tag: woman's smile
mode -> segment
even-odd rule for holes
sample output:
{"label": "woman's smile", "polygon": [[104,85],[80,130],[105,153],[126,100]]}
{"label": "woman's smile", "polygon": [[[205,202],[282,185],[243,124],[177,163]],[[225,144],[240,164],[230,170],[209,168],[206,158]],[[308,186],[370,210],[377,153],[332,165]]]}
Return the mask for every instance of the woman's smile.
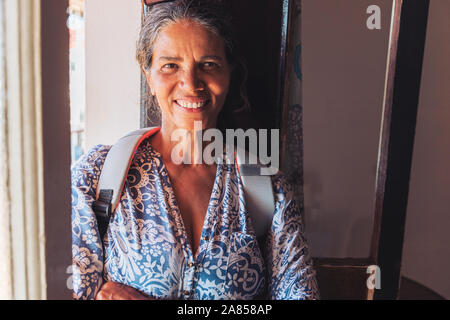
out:
{"label": "woman's smile", "polygon": [[210,100],[206,99],[194,99],[190,98],[192,99],[178,99],[174,101],[177,107],[178,107],[187,112],[198,112],[198,113],[202,112],[206,110],[210,104]]}

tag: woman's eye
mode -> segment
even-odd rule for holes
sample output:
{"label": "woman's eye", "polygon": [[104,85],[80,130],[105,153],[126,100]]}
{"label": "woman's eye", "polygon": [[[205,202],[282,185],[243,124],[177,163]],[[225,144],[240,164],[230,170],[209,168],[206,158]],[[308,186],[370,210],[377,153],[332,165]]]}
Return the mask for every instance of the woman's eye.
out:
{"label": "woman's eye", "polygon": [[177,65],[173,63],[168,63],[170,64],[165,64],[162,68],[163,71],[169,71],[173,70],[177,68]]}
{"label": "woman's eye", "polygon": [[203,68],[207,70],[209,70],[214,69],[219,67],[219,65],[217,63],[213,62],[207,62],[203,63]]}

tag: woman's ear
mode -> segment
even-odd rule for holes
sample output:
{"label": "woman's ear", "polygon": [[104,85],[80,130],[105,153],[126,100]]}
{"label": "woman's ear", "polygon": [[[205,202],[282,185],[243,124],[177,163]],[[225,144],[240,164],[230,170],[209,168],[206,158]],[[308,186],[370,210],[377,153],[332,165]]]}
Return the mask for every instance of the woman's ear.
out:
{"label": "woman's ear", "polygon": [[152,96],[156,96],[156,94],[152,86],[149,84],[150,91]]}
{"label": "woman's ear", "polygon": [[153,96],[157,95],[155,93],[152,85],[151,74],[149,70],[143,70],[144,73],[146,77],[147,83],[150,89],[151,93],[152,97]]}

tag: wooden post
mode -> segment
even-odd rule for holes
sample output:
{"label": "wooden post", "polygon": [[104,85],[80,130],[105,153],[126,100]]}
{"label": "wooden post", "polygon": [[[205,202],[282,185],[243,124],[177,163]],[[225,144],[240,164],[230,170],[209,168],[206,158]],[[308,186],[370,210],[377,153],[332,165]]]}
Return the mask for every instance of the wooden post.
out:
{"label": "wooden post", "polygon": [[429,0],[418,1],[410,0],[395,0],[394,2],[385,91],[377,173],[375,208],[375,220],[371,251],[371,257],[380,268],[381,272],[381,289],[375,291],[374,299],[397,299],[399,287],[401,263],[411,167],[422,69],[428,14]]}

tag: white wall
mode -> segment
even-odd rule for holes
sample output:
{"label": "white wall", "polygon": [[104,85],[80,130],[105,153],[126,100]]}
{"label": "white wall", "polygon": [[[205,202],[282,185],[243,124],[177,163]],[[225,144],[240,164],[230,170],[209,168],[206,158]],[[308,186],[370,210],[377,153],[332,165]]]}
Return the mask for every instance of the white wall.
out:
{"label": "white wall", "polygon": [[100,0],[86,0],[86,146],[87,150],[97,144],[113,144],[123,135],[128,132],[139,128],[140,108],[140,70],[135,58],[135,48],[140,26],[140,1],[136,0],[131,1],[115,0],[108,1]]}
{"label": "white wall", "polygon": [[430,10],[425,51],[415,144],[407,216],[402,270],[405,275],[429,287],[450,300],[450,178],[450,28],[450,0],[432,0],[430,4]]}

